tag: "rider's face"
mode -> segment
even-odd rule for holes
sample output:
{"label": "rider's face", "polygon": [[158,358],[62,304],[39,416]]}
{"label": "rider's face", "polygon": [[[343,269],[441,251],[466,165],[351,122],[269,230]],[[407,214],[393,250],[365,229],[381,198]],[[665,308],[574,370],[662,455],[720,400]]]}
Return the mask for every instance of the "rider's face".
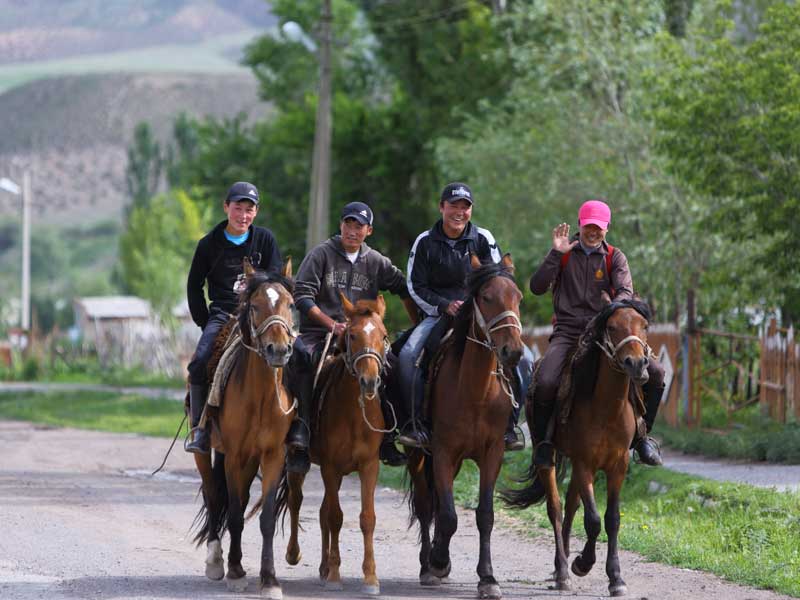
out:
{"label": "rider's face", "polygon": [[594,248],[600,245],[605,239],[607,233],[607,229],[603,229],[594,224],[588,224],[580,227],[580,240],[583,245],[589,248]]}
{"label": "rider's face", "polygon": [[341,244],[347,253],[357,252],[360,248],[362,243],[372,232],[372,227],[367,224],[362,224],[354,218],[348,217],[340,222]]}
{"label": "rider's face", "polygon": [[228,223],[225,230],[230,234],[236,236],[243,235],[252,223],[258,211],[258,207],[252,202],[248,200],[224,203],[224,211],[228,218]]}
{"label": "rider's face", "polygon": [[444,201],[440,201],[439,209],[442,215],[443,225],[446,235],[451,238],[457,238],[461,236],[471,218],[472,205],[468,200],[460,199],[454,202]]}

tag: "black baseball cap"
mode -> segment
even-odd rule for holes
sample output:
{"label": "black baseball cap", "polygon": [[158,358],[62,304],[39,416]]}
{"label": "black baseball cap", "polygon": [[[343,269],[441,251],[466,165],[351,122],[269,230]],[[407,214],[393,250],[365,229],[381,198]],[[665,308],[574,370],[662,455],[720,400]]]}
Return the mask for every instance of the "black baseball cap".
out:
{"label": "black baseball cap", "polygon": [[226,202],[236,202],[244,200],[248,200],[257,205],[259,204],[259,196],[258,189],[252,183],[240,181],[235,183],[229,188],[226,200]]}
{"label": "black baseball cap", "polygon": [[441,196],[441,201],[455,202],[462,199],[468,201],[472,206],[473,202],[472,193],[469,186],[460,182],[453,182],[446,185],[443,190]]}
{"label": "black baseball cap", "polygon": [[372,225],[373,221],[373,213],[369,206],[362,202],[351,202],[344,206],[341,215],[341,220],[344,220],[348,218],[353,218],[363,225],[363,224]]}

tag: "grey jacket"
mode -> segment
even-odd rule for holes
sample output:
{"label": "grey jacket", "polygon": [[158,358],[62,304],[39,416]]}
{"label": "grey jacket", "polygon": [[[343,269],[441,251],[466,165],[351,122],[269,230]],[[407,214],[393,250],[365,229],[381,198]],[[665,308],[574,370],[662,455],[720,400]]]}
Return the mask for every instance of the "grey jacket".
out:
{"label": "grey jacket", "polygon": [[353,304],[361,299],[376,299],[380,291],[387,291],[406,299],[409,295],[404,274],[386,257],[362,242],[355,264],[351,263],[341,243],[341,235],[335,235],[312,249],[302,262],[296,275],[294,298],[296,307],[300,314],[300,333],[322,332],[326,331],[310,319],[307,314],[315,306],[332,319],[342,322],[345,318],[339,295],[340,290]]}

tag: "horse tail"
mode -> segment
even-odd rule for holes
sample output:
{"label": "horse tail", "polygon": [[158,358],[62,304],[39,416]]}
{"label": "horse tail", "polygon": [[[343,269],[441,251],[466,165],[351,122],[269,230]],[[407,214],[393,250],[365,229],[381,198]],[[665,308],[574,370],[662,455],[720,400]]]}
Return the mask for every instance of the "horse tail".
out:
{"label": "horse tail", "polygon": [[[289,489],[290,489],[288,473],[285,462],[279,480],[277,490],[275,503],[273,513],[276,523],[280,520],[282,534],[284,531],[285,516],[288,510]],[[277,526],[274,531],[277,532]],[[263,500],[263,495],[261,500]]]}
{"label": "horse tail", "polygon": [[[535,464],[532,461],[527,471],[523,477],[511,479],[516,483],[527,484],[521,488],[505,488],[497,493],[507,506],[516,509],[523,509],[533,505],[541,503],[546,498],[546,491],[544,485],[538,477]],[[566,472],[567,461],[565,456],[561,453],[557,451],[555,464],[557,485],[563,482]]]}
{"label": "horse tail", "polygon": [[[197,533],[193,540],[197,546],[212,539],[219,539],[227,528],[228,508],[229,502],[224,462],[224,454],[216,452],[211,472],[212,478],[210,484],[212,488],[212,497],[207,496],[201,484],[200,491],[203,498],[203,504],[197,513],[190,529],[196,529]],[[211,504],[215,504],[218,512],[217,524],[212,527],[211,514]]]}
{"label": "horse tail", "polygon": [[[419,490],[414,478],[408,467],[405,471],[405,476],[407,483],[406,501],[409,507],[409,528],[413,527],[414,523],[418,521],[420,525],[420,530],[418,536],[418,544],[421,539],[423,522],[430,522],[438,507],[438,497],[434,483],[433,464],[432,458],[429,453],[418,449],[409,458],[408,466],[412,468],[413,457],[418,460],[418,468],[422,469],[425,490]],[[418,507],[422,508],[426,514],[419,514]]]}

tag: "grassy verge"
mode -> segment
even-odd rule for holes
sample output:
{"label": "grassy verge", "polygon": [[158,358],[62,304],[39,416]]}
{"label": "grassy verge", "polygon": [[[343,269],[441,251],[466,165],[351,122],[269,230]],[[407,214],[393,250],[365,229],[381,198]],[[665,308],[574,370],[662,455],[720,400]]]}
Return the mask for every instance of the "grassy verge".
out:
{"label": "grassy verge", "polygon": [[160,398],[147,398],[136,395],[124,395],[102,392],[59,392],[51,393],[0,394],[0,418],[27,421],[52,425],[124,433],[136,433],[153,436],[169,437],[173,436],[183,416],[183,405],[173,400]]}
{"label": "grassy verge", "polygon": [[[622,525],[620,535],[620,547],[638,553],[652,560],[676,566],[712,572],[732,582],[774,590],[800,598],[800,551],[796,542],[800,537],[800,493],[782,493],[744,485],[721,483],[672,472],[662,468],[650,468],[633,465],[627,478],[622,495]],[[551,531],[544,504],[521,511],[507,510],[498,499],[494,507],[520,531],[549,541]],[[472,509],[477,505],[478,473],[473,463],[467,462],[463,467],[454,487],[456,502]],[[530,459],[529,455],[516,455],[507,459],[498,487],[508,484],[508,473],[522,473]],[[383,468],[380,481],[385,485],[400,487],[403,477],[400,469]],[[605,480],[600,474],[596,487],[596,495],[601,513],[605,510]],[[574,533],[582,537],[582,515],[578,512]]]}

